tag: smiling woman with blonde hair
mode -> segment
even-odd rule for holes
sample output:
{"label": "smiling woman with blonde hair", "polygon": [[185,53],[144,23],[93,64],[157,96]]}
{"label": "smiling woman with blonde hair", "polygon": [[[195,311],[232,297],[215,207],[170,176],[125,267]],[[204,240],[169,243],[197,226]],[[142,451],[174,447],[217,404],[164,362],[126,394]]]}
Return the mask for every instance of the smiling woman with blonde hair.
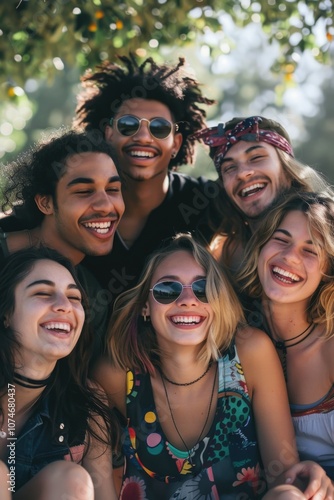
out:
{"label": "smiling woman with blonde hair", "polygon": [[[252,299],[245,317],[255,325],[267,331],[281,359],[285,375],[296,434],[298,450],[301,458],[314,460],[322,466],[330,477],[334,479],[334,258],[334,202],[332,198],[317,193],[300,193],[284,197],[263,222],[250,242],[247,250],[245,267],[238,277],[239,286]],[[257,304],[254,308],[254,298]]]}
{"label": "smiling woman with blonde hair", "polygon": [[[299,490],[286,486],[290,496],[293,489],[296,498],[311,498],[318,488],[323,492],[329,488],[329,481],[319,467],[308,464],[299,464],[282,371],[272,343],[263,332],[245,325],[241,306],[227,278],[209,252],[194,241],[190,235],[179,235],[149,258],[138,285],[118,298],[110,323],[110,358],[102,361],[96,373],[97,380],[105,389],[111,405],[123,415],[127,424],[123,439],[123,451],[126,460],[120,494],[120,499],[141,498],[182,499],[205,497],[214,499],[263,498],[269,485],[268,499],[284,498],[286,491],[276,491],[274,487],[289,478],[292,482],[301,471],[318,479],[318,483],[310,481],[304,495]],[[267,412],[269,396],[271,411]]]}

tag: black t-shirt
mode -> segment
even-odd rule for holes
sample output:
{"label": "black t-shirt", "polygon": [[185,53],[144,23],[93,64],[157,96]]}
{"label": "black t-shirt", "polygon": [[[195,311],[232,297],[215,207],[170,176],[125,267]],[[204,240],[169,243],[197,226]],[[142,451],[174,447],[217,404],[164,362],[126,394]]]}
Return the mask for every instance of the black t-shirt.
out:
{"label": "black t-shirt", "polygon": [[118,233],[116,233],[112,250],[108,255],[100,257],[86,257],[83,262],[91,271],[104,289],[97,301],[103,307],[107,307],[111,310],[113,302],[119,294],[135,285],[141,273],[146,260],[150,254],[160,246],[169,238],[180,232],[190,232],[199,240],[206,243],[210,241],[213,231],[209,228],[206,217],[206,212],[212,207],[214,199],[219,195],[219,187],[216,182],[201,177],[196,179],[186,175],[173,172],[169,174],[169,189],[162,204],[152,211],[142,231],[139,236],[130,248],[126,247]]}

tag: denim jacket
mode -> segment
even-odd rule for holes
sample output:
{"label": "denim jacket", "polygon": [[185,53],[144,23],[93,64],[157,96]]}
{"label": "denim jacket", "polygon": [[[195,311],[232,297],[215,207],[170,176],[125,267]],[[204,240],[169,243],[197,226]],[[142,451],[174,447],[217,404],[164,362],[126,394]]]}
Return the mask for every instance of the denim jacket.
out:
{"label": "denim jacket", "polygon": [[85,432],[81,432],[81,437],[69,445],[69,435],[70,431],[68,423],[61,419],[57,419],[56,430],[54,430],[52,419],[50,415],[50,394],[42,399],[35,412],[27,421],[16,439],[12,436],[7,436],[7,465],[10,471],[11,486],[14,485],[14,490],[10,491],[17,491],[43,468],[50,463],[59,460],[68,460],[80,463],[84,452],[84,444]]}

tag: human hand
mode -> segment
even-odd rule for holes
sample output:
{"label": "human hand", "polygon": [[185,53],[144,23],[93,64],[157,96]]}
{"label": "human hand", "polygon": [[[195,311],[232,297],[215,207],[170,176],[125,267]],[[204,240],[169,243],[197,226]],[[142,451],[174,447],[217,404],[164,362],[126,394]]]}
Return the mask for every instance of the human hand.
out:
{"label": "human hand", "polygon": [[290,484],[284,484],[286,485],[281,485],[271,488],[265,495],[262,500],[306,500],[306,497],[301,490],[294,486]]}
{"label": "human hand", "polygon": [[291,484],[301,480],[305,486],[303,489],[304,496],[308,499],[317,500],[334,500],[334,487],[332,482],[325,472],[323,468],[315,462],[311,461],[302,461],[289,468],[284,474],[286,483]]}

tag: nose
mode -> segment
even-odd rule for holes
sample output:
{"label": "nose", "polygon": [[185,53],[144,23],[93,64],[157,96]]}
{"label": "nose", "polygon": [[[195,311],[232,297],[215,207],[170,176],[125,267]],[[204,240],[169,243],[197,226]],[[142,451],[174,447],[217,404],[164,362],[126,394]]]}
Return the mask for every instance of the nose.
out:
{"label": "nose", "polygon": [[184,285],[181,293],[176,302],[180,305],[196,305],[198,304],[198,300],[194,293],[193,294],[192,286],[190,285]]}
{"label": "nose", "polygon": [[238,166],[238,178],[242,180],[244,180],[254,175],[254,169],[247,163],[240,163]]}
{"label": "nose", "polygon": [[106,215],[107,215],[116,211],[115,210],[114,204],[112,198],[105,190],[101,190],[101,191],[95,193],[95,195],[93,198],[91,205],[93,210]]}
{"label": "nose", "polygon": [[55,298],[53,305],[53,309],[54,311],[67,313],[72,311],[72,305],[70,301],[66,295],[62,293],[58,293]]}
{"label": "nose", "polygon": [[295,263],[299,263],[301,260],[299,249],[294,245],[290,245],[286,250],[283,256],[284,260],[287,262]]}
{"label": "nose", "polygon": [[143,141],[149,142],[153,142],[153,139],[149,130],[149,120],[145,119],[141,119],[141,121],[138,129],[136,133],[132,136],[134,140],[138,141],[142,140]]}

